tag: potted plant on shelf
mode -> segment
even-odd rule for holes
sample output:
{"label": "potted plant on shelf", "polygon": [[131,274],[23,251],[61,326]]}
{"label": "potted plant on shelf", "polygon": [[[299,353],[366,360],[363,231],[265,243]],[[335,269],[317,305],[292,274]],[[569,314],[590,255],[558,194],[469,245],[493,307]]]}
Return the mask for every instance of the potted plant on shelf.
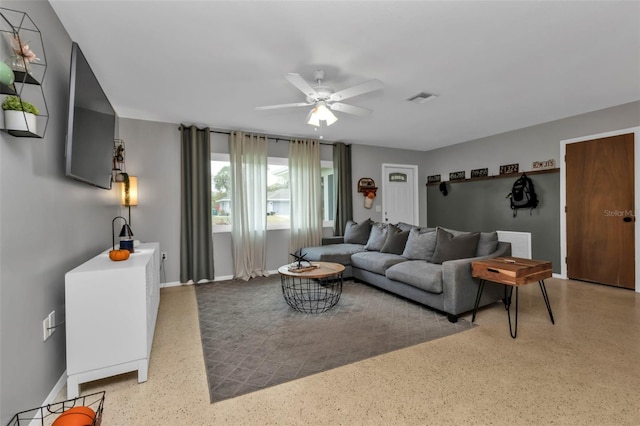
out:
{"label": "potted plant on shelf", "polygon": [[39,110],[32,104],[23,100],[17,96],[12,95],[5,98],[2,104],[2,109],[4,110],[5,130],[11,130],[28,131],[32,133],[36,133],[36,117],[39,113]]}

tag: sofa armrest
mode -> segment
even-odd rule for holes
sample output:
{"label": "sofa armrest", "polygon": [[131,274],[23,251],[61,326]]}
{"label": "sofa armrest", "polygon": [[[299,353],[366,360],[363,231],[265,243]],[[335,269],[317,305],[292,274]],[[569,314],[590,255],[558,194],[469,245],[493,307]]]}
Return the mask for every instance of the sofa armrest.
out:
{"label": "sofa armrest", "polygon": [[333,237],[328,237],[322,238],[322,246],[326,245],[339,244],[344,243],[344,237],[342,236],[335,236]]}
{"label": "sofa armrest", "polygon": [[[457,315],[473,309],[479,284],[479,280],[472,277],[471,270],[471,262],[497,257],[511,255],[511,244],[507,242],[499,242],[496,251],[486,256],[447,261],[442,264],[443,281],[444,311],[451,314]],[[503,286],[492,283],[487,283],[483,292],[483,297],[481,303],[483,305],[482,301],[499,300],[503,290]]]}

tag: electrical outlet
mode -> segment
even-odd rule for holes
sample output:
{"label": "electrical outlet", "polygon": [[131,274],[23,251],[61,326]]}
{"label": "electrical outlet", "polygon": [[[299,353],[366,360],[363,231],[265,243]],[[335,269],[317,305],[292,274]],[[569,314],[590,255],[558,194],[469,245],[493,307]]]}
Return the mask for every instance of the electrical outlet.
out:
{"label": "electrical outlet", "polygon": [[56,328],[55,329],[56,324],[55,317],[55,311],[52,311],[48,316],[49,326],[49,330],[48,328],[49,333],[49,337],[55,332]]}
{"label": "electrical outlet", "polygon": [[49,319],[48,317],[43,320],[43,341],[45,341],[48,339],[49,335]]}
{"label": "electrical outlet", "polygon": [[162,252],[161,255],[161,260],[163,260],[163,261],[167,259],[167,252]]}

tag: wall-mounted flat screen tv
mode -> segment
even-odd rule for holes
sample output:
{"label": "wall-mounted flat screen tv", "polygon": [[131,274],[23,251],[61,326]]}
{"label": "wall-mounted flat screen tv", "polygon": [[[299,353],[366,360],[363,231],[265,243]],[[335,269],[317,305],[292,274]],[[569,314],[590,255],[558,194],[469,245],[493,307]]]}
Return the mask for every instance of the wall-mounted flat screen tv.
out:
{"label": "wall-mounted flat screen tv", "polygon": [[70,76],[70,85],[65,157],[66,161],[65,174],[69,177],[105,189],[111,189],[112,177],[113,154],[116,120],[116,115],[114,110],[77,43],[73,42],[72,46]]}

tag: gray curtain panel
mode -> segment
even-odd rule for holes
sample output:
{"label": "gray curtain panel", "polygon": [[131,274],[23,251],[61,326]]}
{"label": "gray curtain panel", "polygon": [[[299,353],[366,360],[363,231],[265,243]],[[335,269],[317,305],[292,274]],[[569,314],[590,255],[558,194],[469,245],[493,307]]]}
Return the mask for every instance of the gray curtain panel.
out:
{"label": "gray curtain panel", "polygon": [[340,142],[334,144],[333,151],[334,185],[335,203],[334,236],[342,236],[347,222],[352,219],[353,214],[352,199],[351,153],[351,146]]}
{"label": "gray curtain panel", "polygon": [[181,125],[181,218],[180,241],[180,281],[184,283],[190,280],[197,282],[204,279],[209,280],[214,280],[214,272],[211,207],[211,171],[210,132],[209,128],[198,129],[194,126],[188,127]]}

